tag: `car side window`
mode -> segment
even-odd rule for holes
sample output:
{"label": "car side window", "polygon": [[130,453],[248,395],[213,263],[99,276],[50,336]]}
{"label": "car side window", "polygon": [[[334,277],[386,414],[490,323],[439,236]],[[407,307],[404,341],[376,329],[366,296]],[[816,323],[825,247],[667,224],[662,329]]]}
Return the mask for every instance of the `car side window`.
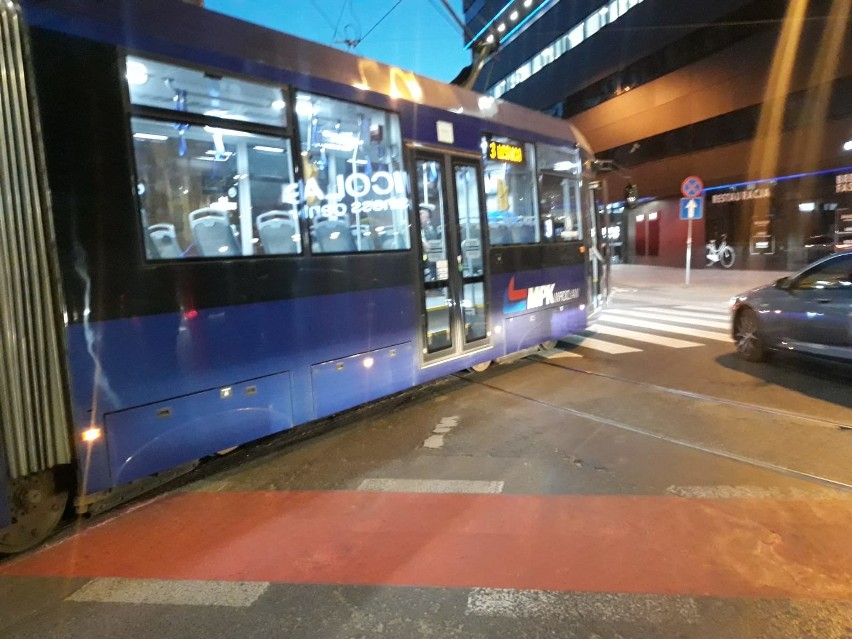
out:
{"label": "car side window", "polygon": [[852,291],[852,254],[826,262],[806,272],[795,281],[794,288],[798,289],[809,290],[831,289]]}

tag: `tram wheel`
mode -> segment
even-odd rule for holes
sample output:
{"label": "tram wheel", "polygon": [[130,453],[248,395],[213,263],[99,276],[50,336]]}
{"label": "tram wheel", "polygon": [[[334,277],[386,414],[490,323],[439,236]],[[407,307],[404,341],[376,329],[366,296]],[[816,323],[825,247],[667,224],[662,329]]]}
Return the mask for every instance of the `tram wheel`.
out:
{"label": "tram wheel", "polygon": [[8,526],[0,529],[0,554],[10,554],[24,551],[44,541],[59,522],[65,510],[69,496],[69,489],[61,487],[55,469],[35,473],[12,481],[11,507],[12,523]]}
{"label": "tram wheel", "polygon": [[492,362],[490,360],[483,362],[470,366],[469,369],[472,372],[479,373],[483,372],[489,368]]}

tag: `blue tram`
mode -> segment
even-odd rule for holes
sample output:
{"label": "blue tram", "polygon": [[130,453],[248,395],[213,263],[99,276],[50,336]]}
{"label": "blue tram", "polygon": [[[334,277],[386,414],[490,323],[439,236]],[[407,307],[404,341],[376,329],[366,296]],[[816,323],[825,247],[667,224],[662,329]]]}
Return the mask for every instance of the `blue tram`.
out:
{"label": "blue tram", "polygon": [[492,361],[582,329],[601,306],[601,263],[593,239],[599,236],[592,203],[589,149],[569,123],[400,70],[171,0],[27,0],[0,3],[1,120],[0,342],[0,552],[15,552],[41,541],[69,506],[81,512],[114,502],[211,454],[324,417],[462,369],[482,369]]}

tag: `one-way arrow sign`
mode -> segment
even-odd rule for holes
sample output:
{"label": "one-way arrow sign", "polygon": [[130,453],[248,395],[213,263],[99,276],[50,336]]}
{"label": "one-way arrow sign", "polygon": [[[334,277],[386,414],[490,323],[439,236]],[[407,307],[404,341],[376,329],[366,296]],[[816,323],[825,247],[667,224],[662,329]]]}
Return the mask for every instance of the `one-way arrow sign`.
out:
{"label": "one-way arrow sign", "polygon": [[695,219],[701,219],[703,216],[703,198],[699,197],[694,198],[681,198],[680,203],[680,219],[684,220]]}

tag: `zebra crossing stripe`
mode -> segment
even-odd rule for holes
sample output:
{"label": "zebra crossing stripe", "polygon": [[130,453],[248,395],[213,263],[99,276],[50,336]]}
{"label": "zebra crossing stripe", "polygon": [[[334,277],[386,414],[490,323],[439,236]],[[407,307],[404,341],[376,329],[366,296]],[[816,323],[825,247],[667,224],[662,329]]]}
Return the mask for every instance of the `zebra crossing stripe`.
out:
{"label": "zebra crossing stripe", "polygon": [[559,348],[552,349],[544,350],[535,353],[535,355],[550,360],[550,359],[571,358],[582,358],[582,355],[571,351],[566,351]]}
{"label": "zebra crossing stripe", "polygon": [[693,318],[682,317],[678,317],[658,312],[633,311],[609,310],[602,315],[607,318],[612,314],[620,316],[624,316],[655,320],[664,320],[664,321],[703,327],[724,329],[728,328],[728,323],[724,322]]}
{"label": "zebra crossing stripe", "polygon": [[689,341],[668,337],[609,326],[596,325],[591,330],[598,334],[612,336],[674,348],[684,348],[702,346],[702,343]]}
{"label": "zebra crossing stripe", "polygon": [[587,348],[604,352],[610,354],[622,354],[641,351],[641,349],[631,347],[619,344],[608,342],[591,337],[580,335],[572,335],[561,338],[560,341]]}
{"label": "zebra crossing stripe", "polygon": [[672,316],[685,317],[725,323],[726,327],[729,323],[729,318],[718,314],[704,313],[693,311],[688,311],[675,309],[664,307],[642,307],[642,311],[658,313]]}
{"label": "zebra crossing stripe", "polygon": [[688,305],[681,305],[674,308],[685,310],[698,311],[704,313],[713,314],[717,314],[723,317],[730,317],[730,310],[726,308],[722,309],[714,307],[707,307]]}
{"label": "zebra crossing stripe", "polygon": [[703,330],[651,321],[635,318],[617,316],[613,315],[608,312],[598,321],[610,324],[616,324],[625,325],[637,328],[645,328],[658,331],[707,339],[723,342],[731,342],[732,338],[726,333]]}

